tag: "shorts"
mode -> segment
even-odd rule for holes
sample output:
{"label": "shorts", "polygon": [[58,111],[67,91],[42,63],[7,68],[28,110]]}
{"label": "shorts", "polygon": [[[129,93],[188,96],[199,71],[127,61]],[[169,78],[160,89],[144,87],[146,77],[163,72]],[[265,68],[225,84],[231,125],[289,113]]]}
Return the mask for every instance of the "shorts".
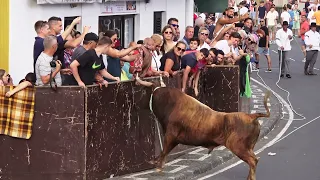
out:
{"label": "shorts", "polygon": [[305,41],[301,39],[301,46],[306,46]]}
{"label": "shorts", "polygon": [[293,22],[293,29],[296,30],[300,29],[300,22]]}
{"label": "shorts", "polygon": [[269,55],[269,48],[262,47],[258,47],[258,52],[256,53],[260,55],[263,54],[267,56]]}
{"label": "shorts", "polygon": [[272,25],[268,26],[268,28],[269,32],[275,32],[276,30],[276,25]]}
{"label": "shorts", "polygon": [[252,19],[256,19],[256,12],[255,11],[251,11],[250,14],[250,18]]}

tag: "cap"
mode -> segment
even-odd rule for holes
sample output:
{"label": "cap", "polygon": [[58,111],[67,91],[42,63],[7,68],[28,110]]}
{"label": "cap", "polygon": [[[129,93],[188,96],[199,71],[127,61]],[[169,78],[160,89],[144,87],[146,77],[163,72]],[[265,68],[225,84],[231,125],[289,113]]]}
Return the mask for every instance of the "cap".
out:
{"label": "cap", "polygon": [[314,22],[312,22],[311,25],[311,27],[317,27],[316,23]]}
{"label": "cap", "polygon": [[92,33],[87,33],[84,38],[84,41],[93,41],[98,42],[99,41],[99,37],[94,33],[90,32]]}
{"label": "cap", "polygon": [[281,25],[285,25],[288,26],[289,25],[287,21],[283,21],[283,24]]}

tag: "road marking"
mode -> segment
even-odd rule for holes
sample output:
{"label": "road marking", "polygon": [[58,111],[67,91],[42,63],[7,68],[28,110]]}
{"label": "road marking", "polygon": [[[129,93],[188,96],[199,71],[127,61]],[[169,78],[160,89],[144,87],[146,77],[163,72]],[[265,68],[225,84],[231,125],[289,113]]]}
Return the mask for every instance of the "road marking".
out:
{"label": "road marking", "polygon": [[278,54],[278,52],[274,50],[271,50],[275,53]]}
{"label": "road marking", "polygon": [[174,153],[168,155],[170,156],[175,155],[188,151],[199,148],[200,147],[195,147],[191,148],[181,151]]}
{"label": "road marking", "polygon": [[[280,100],[278,101],[282,101],[282,102],[289,112],[289,119],[286,124],[285,126],[277,136],[271,141],[261,148],[259,150],[255,151],[255,154],[258,154],[263,151],[267,148],[271,147],[274,144],[281,138],[288,129],[292,123],[293,121],[294,116],[293,112],[290,108],[290,105],[278,94],[264,85],[264,84],[253,78],[251,78],[251,80],[268,89]],[[242,163],[244,161],[240,160],[239,161],[233,164],[218,171],[212,174],[210,174],[201,178],[197,179],[200,180],[204,180],[210,178],[226,171]]]}
{"label": "road marking", "polygon": [[273,145],[288,137],[288,136],[292,134],[296,131],[313,122],[319,119],[320,117],[319,115],[318,117],[317,117],[302,125],[292,131],[283,137],[281,138],[273,144]]}
{"label": "road marking", "polygon": [[297,61],[291,58],[289,58],[289,60],[293,61]]}
{"label": "road marking", "polygon": [[[254,98],[253,103],[264,103],[264,100],[260,100],[262,99],[258,100],[260,99],[255,99]],[[270,99],[266,100],[269,102],[270,102]]]}
{"label": "road marking", "polygon": [[[261,104],[260,106],[259,104],[257,105],[255,104],[253,108],[258,109],[265,109],[264,105]],[[266,106],[271,107],[271,104],[269,103],[266,104],[268,105]]]}

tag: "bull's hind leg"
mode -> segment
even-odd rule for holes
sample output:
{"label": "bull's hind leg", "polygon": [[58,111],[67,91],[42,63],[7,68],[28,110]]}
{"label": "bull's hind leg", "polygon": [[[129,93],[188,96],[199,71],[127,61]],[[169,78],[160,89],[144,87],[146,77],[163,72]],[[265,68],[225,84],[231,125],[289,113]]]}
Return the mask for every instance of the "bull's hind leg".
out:
{"label": "bull's hind leg", "polygon": [[166,157],[174,147],[175,147],[179,144],[176,142],[176,138],[172,135],[169,135],[165,134],[164,141],[164,146],[163,150],[160,155],[158,161],[159,162],[158,166],[157,171],[161,172],[163,168],[165,163]]}
{"label": "bull's hind leg", "polygon": [[246,179],[251,180],[256,180],[256,169],[258,161],[258,160],[253,151],[254,150],[249,150],[249,151],[241,155],[243,156],[239,157],[248,164],[250,168],[248,178]]}
{"label": "bull's hind leg", "polygon": [[252,143],[248,144],[248,139],[244,138],[245,139],[240,139],[239,137],[235,136],[230,136],[227,141],[226,143],[226,147],[230,150],[238,157],[249,165],[250,171],[249,169],[249,174],[247,180],[256,180],[256,169],[258,161],[257,157],[255,155],[253,150],[255,142],[254,140]]}
{"label": "bull's hind leg", "polygon": [[243,145],[238,144],[238,146],[234,146],[234,147],[230,149],[235,155],[248,164],[250,169],[249,172],[247,180],[256,180],[256,169],[258,161],[258,160],[253,151],[253,149],[251,149],[247,148]]}

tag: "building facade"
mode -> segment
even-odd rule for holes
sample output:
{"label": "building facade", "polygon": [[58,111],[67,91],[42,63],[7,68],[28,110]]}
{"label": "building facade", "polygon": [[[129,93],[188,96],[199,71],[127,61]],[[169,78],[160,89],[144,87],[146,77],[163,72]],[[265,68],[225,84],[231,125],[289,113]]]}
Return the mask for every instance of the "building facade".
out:
{"label": "building facade", "polygon": [[[162,27],[166,24],[168,19],[172,17],[178,18],[182,38],[184,35],[184,28],[188,25],[193,25],[193,14],[194,0],[139,0],[135,1],[131,0],[127,1],[119,0],[102,2],[97,1],[92,3],[65,4],[37,4],[41,1],[57,2],[58,0],[38,0],[38,2],[35,0],[0,0],[0,21],[2,26],[0,32],[0,54],[1,62],[0,67],[9,71],[14,80],[15,84],[29,72],[33,72],[33,50],[34,38],[36,35],[34,28],[34,23],[38,20],[47,20],[50,16],[62,17],[64,27],[71,23],[74,18],[80,16],[82,17],[82,22],[75,28],[81,32],[84,25],[91,26],[91,32],[98,33],[110,29],[115,29],[118,33],[122,43],[125,47],[132,41],[136,41],[160,32]],[[60,0],[62,2],[67,0]]]}

